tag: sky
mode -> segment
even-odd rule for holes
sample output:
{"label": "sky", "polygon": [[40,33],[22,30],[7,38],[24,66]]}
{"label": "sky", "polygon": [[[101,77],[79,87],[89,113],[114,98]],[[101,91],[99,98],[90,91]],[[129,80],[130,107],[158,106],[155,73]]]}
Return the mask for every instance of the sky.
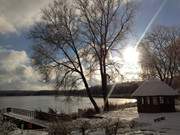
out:
{"label": "sky", "polygon": [[[47,6],[52,0],[0,0],[0,89],[24,89],[28,87],[30,89],[53,89],[46,85],[41,82],[41,78],[38,72],[32,67],[30,58],[32,51],[31,47],[33,43],[28,37],[29,30],[32,28],[36,21],[40,20],[41,13],[41,9]],[[138,2],[137,7],[138,7],[133,27],[129,41],[129,45],[133,46],[137,42],[133,42],[139,40],[142,36],[144,31],[148,32],[153,27],[159,24],[171,26],[174,25],[180,25],[180,19],[179,15],[180,11],[180,0],[132,0]],[[30,84],[35,86],[32,88],[29,86]],[[22,84],[18,86],[14,84]],[[6,60],[9,62],[4,62]],[[36,75],[33,74],[36,73]]]}

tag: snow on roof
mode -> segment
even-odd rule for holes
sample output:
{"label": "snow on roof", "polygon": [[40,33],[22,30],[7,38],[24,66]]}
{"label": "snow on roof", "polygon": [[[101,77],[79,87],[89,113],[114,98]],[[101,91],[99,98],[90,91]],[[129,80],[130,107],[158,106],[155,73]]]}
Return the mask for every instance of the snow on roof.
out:
{"label": "snow on roof", "polygon": [[155,79],[151,80],[144,81],[142,85],[137,88],[135,92],[133,92],[132,96],[162,96],[160,95],[165,96],[170,96],[168,95],[173,96],[178,95],[177,91],[176,91],[172,88],[163,82],[159,80]]}

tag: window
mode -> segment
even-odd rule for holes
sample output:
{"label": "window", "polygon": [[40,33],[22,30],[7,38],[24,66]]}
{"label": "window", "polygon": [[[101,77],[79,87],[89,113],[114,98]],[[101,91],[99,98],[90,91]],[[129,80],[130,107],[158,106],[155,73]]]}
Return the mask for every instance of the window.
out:
{"label": "window", "polygon": [[147,97],[147,104],[150,104],[150,97]]}
{"label": "window", "polygon": [[144,98],[142,96],[141,100],[141,104],[144,104]]}
{"label": "window", "polygon": [[137,101],[139,105],[140,103],[141,105],[141,98],[139,96]]}
{"label": "window", "polygon": [[153,97],[153,103],[154,105],[158,105],[158,98],[157,97]]}
{"label": "window", "polygon": [[160,103],[160,104],[164,104],[164,97],[159,97]]}
{"label": "window", "polygon": [[166,98],[166,103],[169,104],[170,104],[170,99],[168,98]]}

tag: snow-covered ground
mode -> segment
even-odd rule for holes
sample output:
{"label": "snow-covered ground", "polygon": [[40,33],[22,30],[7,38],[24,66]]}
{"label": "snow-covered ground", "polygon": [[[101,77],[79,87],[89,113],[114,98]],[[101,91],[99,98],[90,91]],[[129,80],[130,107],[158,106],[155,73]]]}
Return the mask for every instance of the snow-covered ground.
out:
{"label": "snow-covered ground", "polygon": [[[122,111],[115,111],[103,114],[102,116],[103,116],[106,118],[120,119],[122,122],[123,120],[131,123],[134,122],[134,128],[128,129],[126,128],[124,129],[128,131],[124,133],[127,135],[137,134],[141,135],[145,134],[160,135],[180,135],[180,112],[168,113],[144,113],[138,114],[137,112],[137,108],[133,107],[134,108],[129,108],[125,109]],[[164,116],[165,120],[161,120],[156,122],[153,120],[159,118]]]}
{"label": "snow-covered ground", "polygon": [[[134,120],[141,123],[146,123],[149,125],[142,127],[140,127],[141,129],[146,130],[154,130],[158,133],[160,133],[164,135],[179,135],[180,133],[180,112],[176,112],[174,113],[164,113],[148,114],[139,114],[139,117],[135,119]],[[155,119],[160,117],[164,117],[165,119],[166,120],[162,120],[158,122],[154,122],[154,118]]]}
{"label": "snow-covered ground", "polygon": [[137,108],[135,107],[131,107],[133,108],[127,108],[122,110],[112,111],[107,113],[101,114],[99,115],[102,116],[105,118],[112,118],[121,120],[125,120],[129,121],[133,120],[133,119],[138,117]]}
{"label": "snow-covered ground", "polygon": [[[136,108],[129,108],[122,111],[115,111],[110,113],[104,114],[105,117],[109,117],[122,119],[130,121],[134,121],[137,125],[135,125],[135,129],[133,129],[138,131],[138,129],[141,131],[151,131],[155,133],[153,134],[160,135],[180,135],[180,112],[168,113],[144,113],[138,114]],[[154,123],[154,119],[161,118],[159,117],[164,117],[165,119],[166,120],[162,120],[155,122]]]}
{"label": "snow-covered ground", "polygon": [[[88,133],[88,135],[105,135],[105,126],[111,125],[111,123],[119,121],[121,123],[120,124],[117,135],[180,135],[180,112],[168,113],[145,113],[139,114],[137,113],[137,109],[138,108],[134,107],[132,108],[128,108],[123,110],[113,111],[106,113],[101,114],[97,115],[103,117],[103,119],[97,118],[91,119],[83,118],[76,120],[72,121],[71,124],[81,128],[82,125],[84,125],[86,129],[86,133]],[[21,134],[21,130],[17,130],[13,132],[12,131],[10,135],[47,135],[48,133],[44,131],[23,131],[23,134]],[[157,122],[154,122],[154,119],[156,119],[160,117],[164,117],[165,119],[166,120],[161,120]],[[81,131],[79,130],[73,132],[73,135],[81,135]]]}
{"label": "snow-covered ground", "polygon": [[23,131],[19,129],[14,131],[8,134],[11,135],[48,135],[48,133],[44,131],[30,130],[23,130]]}

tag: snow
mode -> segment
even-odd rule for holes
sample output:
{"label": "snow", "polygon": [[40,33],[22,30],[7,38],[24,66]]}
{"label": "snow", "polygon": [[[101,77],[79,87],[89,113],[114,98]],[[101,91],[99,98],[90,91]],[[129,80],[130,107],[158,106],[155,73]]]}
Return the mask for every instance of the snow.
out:
{"label": "snow", "polygon": [[[173,113],[161,113],[147,114],[143,113],[138,115],[140,116],[135,119],[133,119],[137,122],[141,123],[145,123],[148,125],[140,128],[142,130],[153,130],[159,133],[163,133],[165,135],[179,135],[180,133],[180,112],[175,112]],[[158,122],[154,122],[154,118],[155,119],[160,117],[165,117],[165,120],[160,121]]]}
{"label": "snow", "polygon": [[[180,133],[180,112],[166,113],[142,113],[138,114],[137,112],[137,108],[135,107],[131,108],[129,108],[122,110],[124,111],[118,110],[120,111],[115,111],[101,115],[107,118],[119,119],[124,122],[130,122],[129,124],[132,122],[136,123],[135,124],[133,128],[127,128],[121,129],[121,132],[125,132],[123,133],[127,135],[132,135],[136,134],[141,135],[179,135]],[[160,117],[165,117],[165,120],[157,121],[159,122],[154,122],[154,119],[156,119]],[[120,134],[121,133],[117,134],[120,135]]]}
{"label": "snow", "polygon": [[[105,135],[105,131],[106,132],[104,127],[110,127],[108,126],[114,123],[119,122],[120,122],[117,135],[179,135],[180,133],[180,112],[168,113],[142,113],[138,114],[137,112],[137,108],[135,107],[131,107],[133,108],[127,108],[122,110],[114,111],[109,112],[96,115],[103,117],[103,119],[97,118],[92,119],[82,118],[72,121],[72,125],[75,125],[75,129],[77,129],[72,132],[72,135],[82,135],[81,130],[80,130],[82,126],[86,129],[86,133],[89,135]],[[12,131],[10,135],[46,135],[49,134],[45,131],[41,131],[25,130],[24,129],[23,134],[21,134],[21,130]],[[165,117],[165,120],[161,120],[157,122],[154,122],[154,119],[156,119],[160,117]]]}
{"label": "snow", "polygon": [[30,130],[23,130],[23,131],[19,129],[20,130],[16,130],[8,134],[11,135],[48,135],[48,133],[44,131]]}
{"label": "snow", "polygon": [[133,119],[138,117],[137,108],[135,107],[131,107],[133,108],[128,108],[115,111],[107,112],[109,113],[99,114],[102,116],[108,119],[109,118],[117,119],[122,120],[130,121],[133,120]]}
{"label": "snow", "polygon": [[157,79],[153,79],[145,81],[144,81],[142,85],[131,95],[134,96],[162,96],[160,95],[165,96],[169,95],[173,96],[178,95],[178,92],[176,91],[172,88],[163,82]]}

